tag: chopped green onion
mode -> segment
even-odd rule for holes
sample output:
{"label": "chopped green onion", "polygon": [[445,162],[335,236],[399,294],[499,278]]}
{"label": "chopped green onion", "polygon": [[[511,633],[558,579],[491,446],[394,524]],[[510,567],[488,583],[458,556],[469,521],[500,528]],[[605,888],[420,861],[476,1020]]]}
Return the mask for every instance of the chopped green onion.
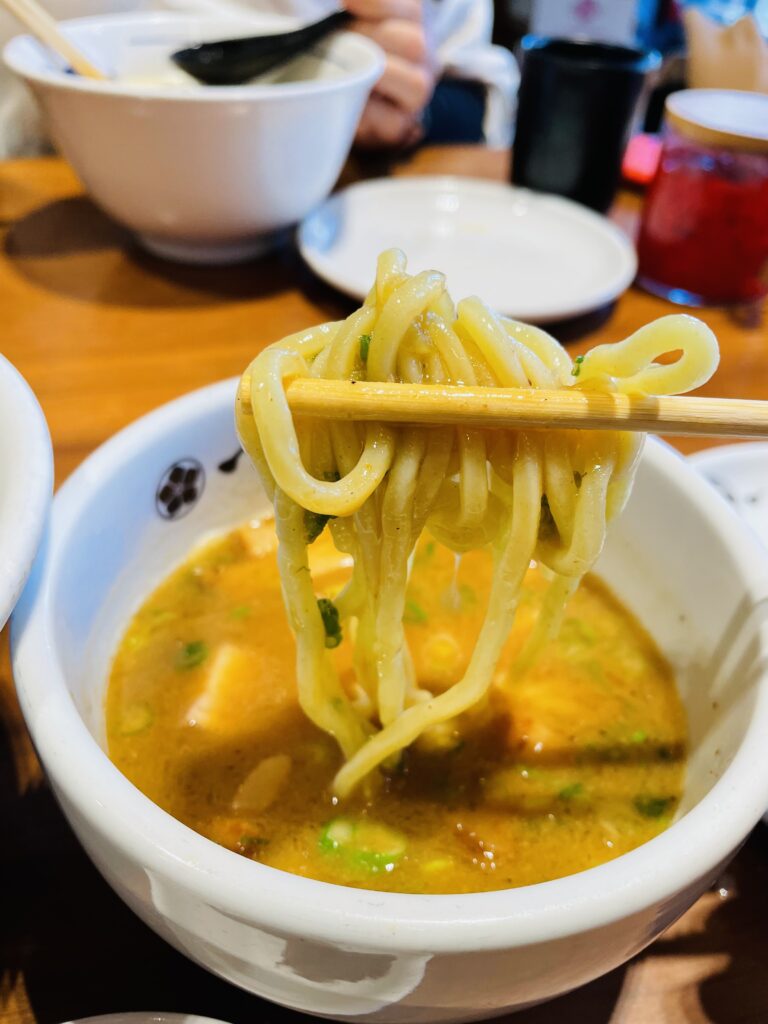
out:
{"label": "chopped green onion", "polygon": [[312,543],[320,536],[329,520],[336,517],[313,512],[309,510],[304,510],[304,522],[306,534],[306,540],[308,544]]}
{"label": "chopped green onion", "polygon": [[119,734],[124,737],[136,735],[143,732],[153,724],[154,718],[153,712],[148,704],[144,703],[137,703],[128,706],[122,713],[120,717]]}
{"label": "chopped green onion", "polygon": [[579,782],[575,782],[561,789],[558,794],[558,798],[565,801],[570,800],[579,795],[583,792],[583,784]]}
{"label": "chopped green onion", "polygon": [[238,839],[236,846],[237,852],[247,857],[251,857],[260,849],[269,844],[269,840],[263,837],[255,835],[245,834]]}
{"label": "chopped green onion", "polygon": [[[305,509],[304,512],[304,522],[306,534],[306,540],[309,545],[321,535],[328,521],[337,517],[331,515],[318,513]],[[340,478],[338,471],[328,471],[323,473],[323,479],[328,482],[337,482]]]}
{"label": "chopped green onion", "polygon": [[340,645],[342,641],[342,631],[338,609],[332,601],[326,598],[320,598],[317,601],[325,632],[325,646],[328,648],[334,648]]}
{"label": "chopped green onion", "polygon": [[584,355],[580,355],[575,358],[574,363],[571,372],[572,376],[577,377],[580,375],[581,370],[581,366],[584,360]]}
{"label": "chopped green onion", "polygon": [[665,814],[674,802],[674,797],[653,797],[640,795],[636,797],[633,802],[635,808],[641,815],[651,818],[658,818]]}
{"label": "chopped green onion", "polygon": [[587,623],[580,619],[570,617],[565,619],[561,628],[560,639],[564,643],[569,644],[589,646],[594,644],[597,639],[597,635],[593,628]]}
{"label": "chopped green onion", "polygon": [[335,851],[348,845],[354,836],[355,826],[350,822],[345,819],[340,818],[331,820],[324,828],[319,841],[320,848],[327,851]]}
{"label": "chopped green onion", "polygon": [[416,602],[412,600],[408,600],[405,605],[403,621],[408,624],[425,624],[428,620],[428,616],[422,607]]}
{"label": "chopped green onion", "polygon": [[358,822],[345,818],[332,819],[323,829],[318,842],[320,849],[326,853],[339,855],[352,866],[362,867],[372,872],[382,870],[392,870],[397,861],[404,855],[407,845],[405,837],[400,833],[382,824],[365,819]]}
{"label": "chopped green onion", "polygon": [[201,665],[208,658],[209,650],[207,644],[202,641],[194,641],[184,645],[178,653],[176,657],[175,664],[176,668],[183,671],[193,669]]}
{"label": "chopped green onion", "polygon": [[364,334],[360,336],[360,357],[363,364],[367,361],[371,340],[371,334]]}

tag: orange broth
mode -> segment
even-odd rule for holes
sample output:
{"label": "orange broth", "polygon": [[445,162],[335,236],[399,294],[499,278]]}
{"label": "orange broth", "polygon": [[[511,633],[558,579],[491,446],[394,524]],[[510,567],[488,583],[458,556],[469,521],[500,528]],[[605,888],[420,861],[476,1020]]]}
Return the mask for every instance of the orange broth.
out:
{"label": "orange broth", "polygon": [[[510,668],[534,622],[545,583],[537,568],[528,573],[518,614],[487,700],[478,708],[418,741],[393,765],[341,805],[332,800],[330,784],[342,761],[336,743],[312,724],[299,709],[294,674],[294,643],[282,604],[273,525],[269,522],[248,525],[200,548],[153,593],[131,621],[114,660],[106,700],[108,749],[113,762],[149,799],[198,832],[240,854],[287,871],[346,886],[414,893],[460,893],[521,886],[571,874],[611,859],[652,838],[669,824],[681,795],[685,771],[686,721],[671,671],[648,635],[599,580],[588,576],[568,607],[560,636],[526,674],[517,678]],[[460,559],[427,538],[417,548],[406,604],[406,631],[420,685],[437,693],[462,677],[480,625],[493,567],[487,552],[473,552]],[[335,551],[327,529],[310,549],[317,596],[334,597],[349,576],[348,562]],[[344,683],[353,681],[348,642],[332,652]]]}

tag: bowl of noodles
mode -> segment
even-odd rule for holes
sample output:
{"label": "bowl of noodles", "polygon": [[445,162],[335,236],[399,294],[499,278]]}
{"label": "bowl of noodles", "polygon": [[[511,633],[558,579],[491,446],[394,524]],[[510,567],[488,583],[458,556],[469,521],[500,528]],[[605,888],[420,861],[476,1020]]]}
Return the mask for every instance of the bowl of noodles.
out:
{"label": "bowl of noodles", "polygon": [[4,626],[25,584],[39,544],[51,500],[53,468],[51,443],[45,418],[35,397],[26,382],[10,362],[0,355],[0,630]]}
{"label": "bowl of noodles", "polygon": [[[559,995],[621,964],[654,939],[712,883],[768,804],[767,557],[718,495],[668,446],[629,433],[460,429],[294,415],[288,387],[296,378],[464,385],[666,394],[695,388],[717,366],[717,345],[707,327],[688,317],[667,317],[576,361],[544,332],[496,315],[475,298],[453,305],[441,274],[408,275],[402,255],[388,253],[365,304],[344,321],[308,329],[265,348],[242,376],[181,398],[128,427],[91,456],[57,494],[46,559],[15,614],[11,639],[21,707],[61,806],[95,864],[123,899],[155,930],[192,959],[246,990],[303,1012],[351,1019],[454,1021],[493,1016]],[[673,349],[682,353],[674,365],[656,359]]]}

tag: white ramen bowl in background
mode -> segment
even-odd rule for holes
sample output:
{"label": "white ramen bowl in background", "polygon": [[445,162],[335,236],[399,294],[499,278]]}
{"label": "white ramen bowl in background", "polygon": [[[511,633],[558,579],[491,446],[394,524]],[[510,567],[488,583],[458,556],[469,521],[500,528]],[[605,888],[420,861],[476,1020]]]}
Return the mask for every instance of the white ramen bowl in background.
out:
{"label": "white ramen bowl in background", "polygon": [[294,19],[263,12],[230,13],[220,15],[140,12],[79,19],[62,23],[63,31],[116,80],[101,82],[66,73],[58,57],[27,35],[13,39],[4,50],[5,63],[28,83],[43,108],[56,144],[75,169],[94,201],[115,219],[136,232],[145,246],[163,257],[189,262],[222,263],[245,259],[267,248],[276,232],[297,222],[330,193],[348,153],[366,100],[384,65],[383,52],[369,39],[351,32],[336,33],[296,64],[297,80],[218,87],[176,83],[181,75],[168,60],[172,52],[193,42],[289,29],[297,24]]}
{"label": "white ramen bowl in background", "polygon": [[43,530],[51,501],[53,474],[53,461],[50,437],[44,415],[31,389],[10,362],[0,355],[0,630],[4,625],[22,590],[33,562]]}
{"label": "white ramen bowl in background", "polygon": [[687,783],[678,818],[666,832],[627,855],[573,876],[503,892],[436,896],[392,894],[335,886],[275,870],[213,844],[155,806],[110,763],[104,751],[103,701],[111,656],[132,612],[201,537],[266,511],[267,503],[249,461],[239,457],[232,412],[236,381],[226,381],[185,397],[134,423],[93,454],[66,482],[55,499],[48,539],[12,623],[13,666],[23,713],[60,804],[92,860],[119,894],[149,925],[190,958],[246,990],[298,1010],[334,1017],[398,1022],[461,1021],[491,1016],[556,996],[618,966],[651,942],[711,884],[768,805],[768,557],[722,499],[673,450],[653,441],[646,446],[631,501],[615,526],[599,566],[600,573],[654,636],[674,666],[689,717],[691,746]]}

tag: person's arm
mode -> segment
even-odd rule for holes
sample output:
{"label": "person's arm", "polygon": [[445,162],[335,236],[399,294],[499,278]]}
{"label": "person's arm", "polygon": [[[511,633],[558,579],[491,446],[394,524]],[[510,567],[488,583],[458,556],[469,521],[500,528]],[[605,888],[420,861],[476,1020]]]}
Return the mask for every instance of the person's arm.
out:
{"label": "person's arm", "polygon": [[425,138],[430,142],[480,142],[496,146],[509,145],[519,72],[511,52],[490,43],[493,18],[493,0],[344,0],[344,4],[356,17],[355,28],[378,42],[387,54],[386,71],[367,104],[358,132],[357,143],[370,146],[408,146]]}
{"label": "person's arm", "polygon": [[345,6],[356,18],[353,28],[377,42],[385,51],[387,58],[384,74],[375,88],[364,111],[357,133],[357,143],[366,146],[400,146],[414,144],[423,134],[422,115],[433,94],[437,71],[433,49],[425,21],[425,4],[420,0],[345,0]]}

